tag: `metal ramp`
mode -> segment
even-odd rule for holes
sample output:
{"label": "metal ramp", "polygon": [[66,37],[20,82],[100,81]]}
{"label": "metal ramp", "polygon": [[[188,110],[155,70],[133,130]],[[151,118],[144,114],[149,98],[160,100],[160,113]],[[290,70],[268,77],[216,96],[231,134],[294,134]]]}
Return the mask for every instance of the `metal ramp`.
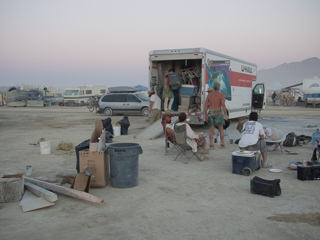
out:
{"label": "metal ramp", "polygon": [[[163,127],[161,123],[162,121],[161,117],[160,119],[155,122],[151,125],[150,125],[137,135],[136,134],[135,138],[140,139],[144,139],[151,140],[156,138],[160,136],[163,132]],[[171,122],[171,124],[178,122],[178,118],[177,116],[173,116]]]}

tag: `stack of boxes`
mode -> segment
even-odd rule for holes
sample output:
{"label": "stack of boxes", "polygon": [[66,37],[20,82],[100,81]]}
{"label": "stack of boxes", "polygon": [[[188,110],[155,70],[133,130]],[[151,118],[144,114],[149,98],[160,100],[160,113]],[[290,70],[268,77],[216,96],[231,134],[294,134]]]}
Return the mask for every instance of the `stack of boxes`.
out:
{"label": "stack of boxes", "polygon": [[109,169],[109,158],[105,151],[106,147],[105,146],[105,134],[101,120],[100,118],[95,121],[95,128],[91,136],[89,145],[89,149],[83,150],[79,152],[79,158],[80,166],[79,170],[80,173],[89,172],[91,175],[91,187],[104,187],[108,184],[110,176]]}
{"label": "stack of boxes", "polygon": [[178,107],[178,112],[188,112],[189,108],[194,104],[195,104],[196,86],[197,85],[187,85],[182,84],[179,90],[179,101],[180,105]]}

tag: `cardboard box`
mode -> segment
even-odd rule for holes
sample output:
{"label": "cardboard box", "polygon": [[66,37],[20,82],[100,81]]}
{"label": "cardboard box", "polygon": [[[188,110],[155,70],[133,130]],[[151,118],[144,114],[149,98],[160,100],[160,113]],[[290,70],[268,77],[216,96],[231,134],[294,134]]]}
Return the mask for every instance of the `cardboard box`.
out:
{"label": "cardboard box", "polygon": [[105,151],[105,134],[102,123],[101,119],[95,119],[95,128],[91,136],[89,144],[89,149],[83,150],[79,152],[79,172],[82,173],[88,171],[91,175],[91,187],[103,187],[107,185],[109,181],[110,176],[109,169],[109,158]]}
{"label": "cardboard box", "polygon": [[88,193],[90,189],[91,181],[91,175],[88,176],[86,173],[78,173],[75,177],[75,178],[70,188],[86,192]]}
{"label": "cardboard box", "polygon": [[[101,119],[96,119],[95,122],[95,127],[90,139],[89,147],[89,151],[101,151],[105,150],[105,132],[103,131],[103,127]],[[100,137],[100,141],[99,139]]]}
{"label": "cardboard box", "polygon": [[87,171],[92,175],[91,180],[91,187],[102,187],[106,186],[109,182],[110,175],[109,170],[109,158],[107,154],[106,155],[104,151],[95,151],[83,150],[79,152],[80,166],[80,173]]}

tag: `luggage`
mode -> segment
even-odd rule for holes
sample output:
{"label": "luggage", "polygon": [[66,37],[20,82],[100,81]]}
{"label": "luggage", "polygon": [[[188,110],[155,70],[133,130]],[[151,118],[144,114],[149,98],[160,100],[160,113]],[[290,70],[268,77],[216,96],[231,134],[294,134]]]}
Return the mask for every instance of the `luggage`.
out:
{"label": "luggage", "polygon": [[279,196],[281,195],[280,179],[269,180],[263,179],[259,177],[255,176],[254,178],[250,180],[251,185],[250,188],[251,193],[270,197]]}

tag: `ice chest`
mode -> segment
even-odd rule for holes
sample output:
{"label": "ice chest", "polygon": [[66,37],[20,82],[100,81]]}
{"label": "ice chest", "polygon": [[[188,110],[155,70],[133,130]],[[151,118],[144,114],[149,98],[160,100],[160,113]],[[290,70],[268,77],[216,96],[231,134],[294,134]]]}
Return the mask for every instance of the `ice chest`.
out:
{"label": "ice chest", "polygon": [[190,85],[185,84],[181,85],[181,86],[179,90],[180,95],[187,96],[194,96],[196,93],[196,85]]}
{"label": "ice chest", "polygon": [[236,151],[232,153],[232,173],[234,174],[238,174],[248,176],[255,170],[259,169],[260,167],[261,155],[260,151],[247,151],[239,152],[241,151]]}

